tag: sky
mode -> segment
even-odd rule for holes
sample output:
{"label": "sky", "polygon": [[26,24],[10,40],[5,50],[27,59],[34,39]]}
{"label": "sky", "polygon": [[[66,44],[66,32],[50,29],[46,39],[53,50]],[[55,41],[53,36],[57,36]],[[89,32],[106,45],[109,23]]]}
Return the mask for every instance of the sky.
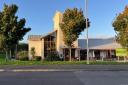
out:
{"label": "sky", "polygon": [[[28,35],[43,35],[49,32],[52,32],[54,28],[53,27],[53,18],[56,11],[59,11],[63,13],[67,8],[71,8],[72,9],[75,7],[80,9],[81,7],[83,10],[85,16],[85,0],[0,0],[0,11],[4,10],[3,9],[3,4],[5,3],[11,5],[11,4],[15,4],[19,7],[18,11],[16,15],[18,15],[19,19],[21,18],[25,18],[26,20],[26,27],[31,27],[31,31],[25,35],[23,42],[27,42],[27,39]],[[115,35],[114,28],[113,30],[112,23],[117,15],[124,10],[125,6],[128,5],[128,0],[88,0],[88,16],[90,20],[91,23],[89,29],[89,38],[103,38],[114,37]],[[86,31],[83,31],[79,38],[83,38],[82,39],[86,37]]]}

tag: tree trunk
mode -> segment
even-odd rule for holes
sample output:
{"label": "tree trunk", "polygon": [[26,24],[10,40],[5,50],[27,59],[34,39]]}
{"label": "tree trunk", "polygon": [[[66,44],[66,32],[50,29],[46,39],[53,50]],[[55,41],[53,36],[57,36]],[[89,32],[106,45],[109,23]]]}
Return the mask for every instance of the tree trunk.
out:
{"label": "tree trunk", "polygon": [[11,50],[10,48],[10,54],[9,59],[11,59],[12,55]]}
{"label": "tree trunk", "polygon": [[102,63],[104,61],[104,57],[102,55]]}
{"label": "tree trunk", "polygon": [[69,55],[70,53],[69,58],[70,63],[72,61],[71,52],[71,45],[69,48]]}
{"label": "tree trunk", "polygon": [[79,57],[79,61],[81,61],[80,52],[80,48],[78,53]]}
{"label": "tree trunk", "polygon": [[17,57],[17,43],[15,46],[15,60]]}
{"label": "tree trunk", "polygon": [[10,60],[8,58],[8,51],[6,49],[6,61]]}

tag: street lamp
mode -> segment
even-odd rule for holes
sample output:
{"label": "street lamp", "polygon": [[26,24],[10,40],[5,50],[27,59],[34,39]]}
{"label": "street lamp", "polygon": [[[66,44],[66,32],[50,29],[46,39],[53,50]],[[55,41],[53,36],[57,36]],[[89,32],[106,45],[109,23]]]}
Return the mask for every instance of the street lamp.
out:
{"label": "street lamp", "polygon": [[87,52],[87,64],[89,64],[89,54],[88,41],[88,0],[85,1],[85,5],[86,7],[85,6],[86,10],[85,8],[86,15],[86,40]]}

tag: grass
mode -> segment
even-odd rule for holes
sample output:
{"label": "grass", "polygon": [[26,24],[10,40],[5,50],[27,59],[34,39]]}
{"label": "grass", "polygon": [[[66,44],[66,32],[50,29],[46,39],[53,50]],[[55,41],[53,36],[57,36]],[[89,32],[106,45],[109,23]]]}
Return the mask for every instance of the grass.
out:
{"label": "grass", "polygon": [[[5,59],[5,55],[4,54],[0,54],[0,65],[83,65],[81,64],[86,65],[86,61],[71,61],[73,62],[65,61],[51,61],[53,62],[47,61],[26,61],[14,60],[6,61]],[[119,64],[123,65],[128,64],[128,62],[123,62],[109,61],[102,61],[104,62],[100,61],[90,61],[90,65],[121,65]]]}
{"label": "grass", "polygon": [[5,60],[5,54],[0,54],[0,61]]}

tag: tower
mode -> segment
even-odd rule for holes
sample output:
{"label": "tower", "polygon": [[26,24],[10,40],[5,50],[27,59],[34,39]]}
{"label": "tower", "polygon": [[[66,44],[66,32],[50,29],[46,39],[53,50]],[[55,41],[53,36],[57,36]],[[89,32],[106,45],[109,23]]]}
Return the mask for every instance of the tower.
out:
{"label": "tower", "polygon": [[56,47],[58,52],[61,53],[62,51],[62,49],[61,49],[64,45],[63,39],[63,35],[60,27],[60,23],[62,22],[62,18],[63,16],[61,12],[57,11],[56,12],[53,19],[54,23],[54,31],[57,31],[57,39],[56,43],[57,41],[56,46],[58,47]]}

